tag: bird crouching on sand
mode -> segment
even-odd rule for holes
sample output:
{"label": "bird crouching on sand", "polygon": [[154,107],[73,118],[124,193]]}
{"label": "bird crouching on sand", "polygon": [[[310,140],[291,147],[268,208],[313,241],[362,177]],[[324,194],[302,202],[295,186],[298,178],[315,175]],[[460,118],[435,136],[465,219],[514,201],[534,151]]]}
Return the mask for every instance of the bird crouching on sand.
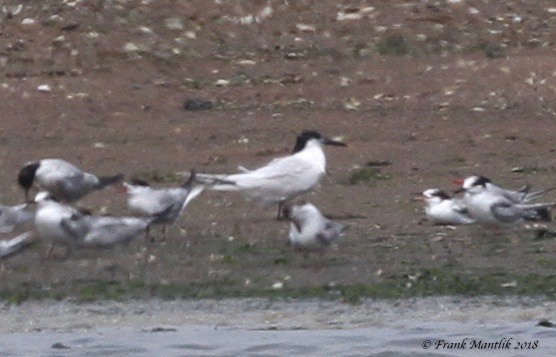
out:
{"label": "bird crouching on sand", "polygon": [[0,205],[0,233],[9,233],[19,229],[25,226],[33,221],[35,216],[36,207],[29,203],[20,204],[12,206],[6,205]]}
{"label": "bird crouching on sand", "polygon": [[516,203],[505,195],[489,188],[490,179],[480,176],[470,176],[463,180],[462,186],[460,190],[464,192],[463,200],[469,212],[470,216],[474,218],[476,222],[484,226],[491,227],[500,227],[525,220],[530,221],[544,221],[551,220],[550,209],[556,206],[556,203]]}
{"label": "bird crouching on sand", "polygon": [[283,214],[285,218],[291,221],[288,237],[288,244],[298,250],[307,252],[312,251],[317,251],[322,252],[332,244],[344,236],[347,226],[340,223],[334,222],[324,217],[321,213],[313,204],[306,203],[301,205],[284,205],[283,210]]}
{"label": "bird crouching on sand", "polygon": [[13,238],[5,240],[0,240],[0,259],[4,259],[12,256],[22,251],[33,243],[34,239],[31,231],[28,231],[17,236]]}
{"label": "bird crouching on sand", "polygon": [[155,216],[151,217],[124,217],[102,216],[93,216],[77,214],[73,214],[72,216],[64,218],[60,221],[60,227],[67,234],[73,237],[73,241],[76,246],[88,248],[107,248],[119,245],[126,245],[139,236],[147,231],[148,227],[160,217]]}
{"label": "bird crouching on sand", "polygon": [[470,215],[464,203],[461,199],[451,197],[445,192],[436,188],[424,190],[422,196],[417,197],[414,199],[425,202],[425,215],[430,222],[435,225],[451,225],[449,226],[472,224],[476,222]]}

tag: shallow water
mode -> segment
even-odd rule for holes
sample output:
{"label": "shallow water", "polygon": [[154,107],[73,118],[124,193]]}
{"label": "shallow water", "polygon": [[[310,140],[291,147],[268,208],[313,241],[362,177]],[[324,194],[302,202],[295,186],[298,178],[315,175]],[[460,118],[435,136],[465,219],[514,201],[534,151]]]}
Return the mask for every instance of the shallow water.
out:
{"label": "shallow water", "polygon": [[[0,356],[34,355],[39,356],[135,356],[139,355],[190,356],[322,356],[327,355],[342,356],[457,355],[543,356],[556,355],[556,329],[536,326],[540,318],[551,318],[555,306],[554,302],[531,300],[518,300],[429,298],[410,301],[366,301],[357,306],[328,301],[270,301],[262,299],[232,299],[217,301],[139,301],[122,303],[108,302],[85,304],[43,302],[4,307],[1,317]],[[478,342],[495,342],[509,339],[508,348],[479,348]],[[422,348],[430,340],[429,349]]]}

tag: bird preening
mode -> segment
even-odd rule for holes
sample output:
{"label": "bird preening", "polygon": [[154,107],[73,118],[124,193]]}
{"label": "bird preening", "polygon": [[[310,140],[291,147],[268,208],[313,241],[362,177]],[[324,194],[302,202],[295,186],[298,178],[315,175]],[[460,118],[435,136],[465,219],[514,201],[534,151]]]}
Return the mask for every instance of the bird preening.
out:
{"label": "bird preening", "polygon": [[[347,146],[343,141],[326,137],[315,131],[305,130],[297,136],[291,154],[275,158],[255,169],[248,169],[238,164],[238,173],[198,173],[193,169],[181,185],[170,187],[153,187],[143,180],[124,181],[124,174],[102,176],[85,171],[63,159],[49,158],[26,162],[18,172],[17,181],[25,195],[25,203],[12,206],[0,206],[0,233],[10,233],[34,224],[34,236],[26,233],[4,241],[0,247],[0,257],[10,256],[27,247],[37,238],[49,243],[48,256],[54,245],[63,245],[68,253],[74,248],[109,247],[127,244],[144,234],[147,244],[152,243],[151,228],[156,225],[162,226],[162,239],[165,239],[166,229],[175,225],[191,203],[205,191],[238,192],[263,206],[278,205],[277,219],[290,221],[287,243],[297,250],[323,252],[345,235],[347,225],[327,219],[313,203],[295,203],[302,196],[315,190],[327,171],[324,145]],[[486,228],[512,226],[520,222],[545,222],[551,220],[551,209],[556,206],[556,202],[539,203],[533,202],[555,187],[534,192],[529,185],[517,190],[505,189],[486,177],[478,175],[456,180],[461,187],[453,193],[463,193],[463,197],[453,197],[439,188],[425,189],[419,199],[425,202],[425,215],[432,224],[456,226],[476,224]],[[126,195],[127,207],[133,216],[97,216],[85,213],[72,205],[82,198],[112,185]],[[41,190],[32,201],[29,196],[33,187]]]}
{"label": "bird preening", "polygon": [[123,180],[124,174],[118,174],[110,176],[99,176],[83,171],[76,166],[62,159],[55,159],[49,158],[26,163],[20,170],[18,174],[18,183],[23,189],[25,193],[25,200],[29,203],[29,192],[34,185],[50,193],[51,197],[63,202],[73,202],[83,197],[91,192],[105,188],[107,186],[115,184]]}

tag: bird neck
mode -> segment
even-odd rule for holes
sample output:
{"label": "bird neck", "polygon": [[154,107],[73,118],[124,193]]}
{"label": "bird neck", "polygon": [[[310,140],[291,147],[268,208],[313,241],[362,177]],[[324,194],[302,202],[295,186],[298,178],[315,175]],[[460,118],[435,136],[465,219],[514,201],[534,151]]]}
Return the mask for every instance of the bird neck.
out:
{"label": "bird neck", "polygon": [[326,169],[326,158],[322,146],[319,141],[313,140],[309,140],[306,144],[305,148],[294,155],[301,157],[307,160],[320,167],[324,173]]}

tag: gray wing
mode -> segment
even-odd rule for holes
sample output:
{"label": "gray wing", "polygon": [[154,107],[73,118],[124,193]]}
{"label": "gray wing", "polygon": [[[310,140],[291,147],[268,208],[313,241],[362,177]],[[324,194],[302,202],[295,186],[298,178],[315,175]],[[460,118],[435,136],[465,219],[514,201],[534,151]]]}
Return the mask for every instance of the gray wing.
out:
{"label": "gray wing", "polygon": [[32,231],[28,231],[14,238],[7,240],[0,241],[0,259],[6,258],[18,253],[29,246],[33,241]]}
{"label": "gray wing", "polygon": [[343,237],[344,232],[347,228],[347,226],[343,224],[336,222],[331,221],[327,221],[325,225],[324,231],[317,235],[317,239],[323,244],[328,245],[337,240]]}
{"label": "gray wing", "polygon": [[79,240],[83,239],[84,237],[90,229],[92,217],[83,215],[77,212],[75,212],[69,217],[62,219],[60,223],[61,228],[69,235],[73,237],[74,239]]}
{"label": "gray wing", "polygon": [[60,180],[56,182],[57,190],[57,194],[63,199],[69,201],[73,201],[83,196],[89,192],[90,188],[84,186],[84,173],[80,172],[76,172],[72,175]]}
{"label": "gray wing", "polygon": [[135,219],[136,224],[128,222],[121,218],[111,217],[102,217],[105,218],[109,218],[100,223],[92,228],[83,241],[84,246],[108,247],[120,244],[127,244],[145,230],[146,224],[139,218]]}
{"label": "gray wing", "polygon": [[506,223],[512,223],[517,221],[525,216],[525,212],[521,209],[510,203],[502,202],[503,203],[494,204],[491,208],[491,212],[496,219]]}

